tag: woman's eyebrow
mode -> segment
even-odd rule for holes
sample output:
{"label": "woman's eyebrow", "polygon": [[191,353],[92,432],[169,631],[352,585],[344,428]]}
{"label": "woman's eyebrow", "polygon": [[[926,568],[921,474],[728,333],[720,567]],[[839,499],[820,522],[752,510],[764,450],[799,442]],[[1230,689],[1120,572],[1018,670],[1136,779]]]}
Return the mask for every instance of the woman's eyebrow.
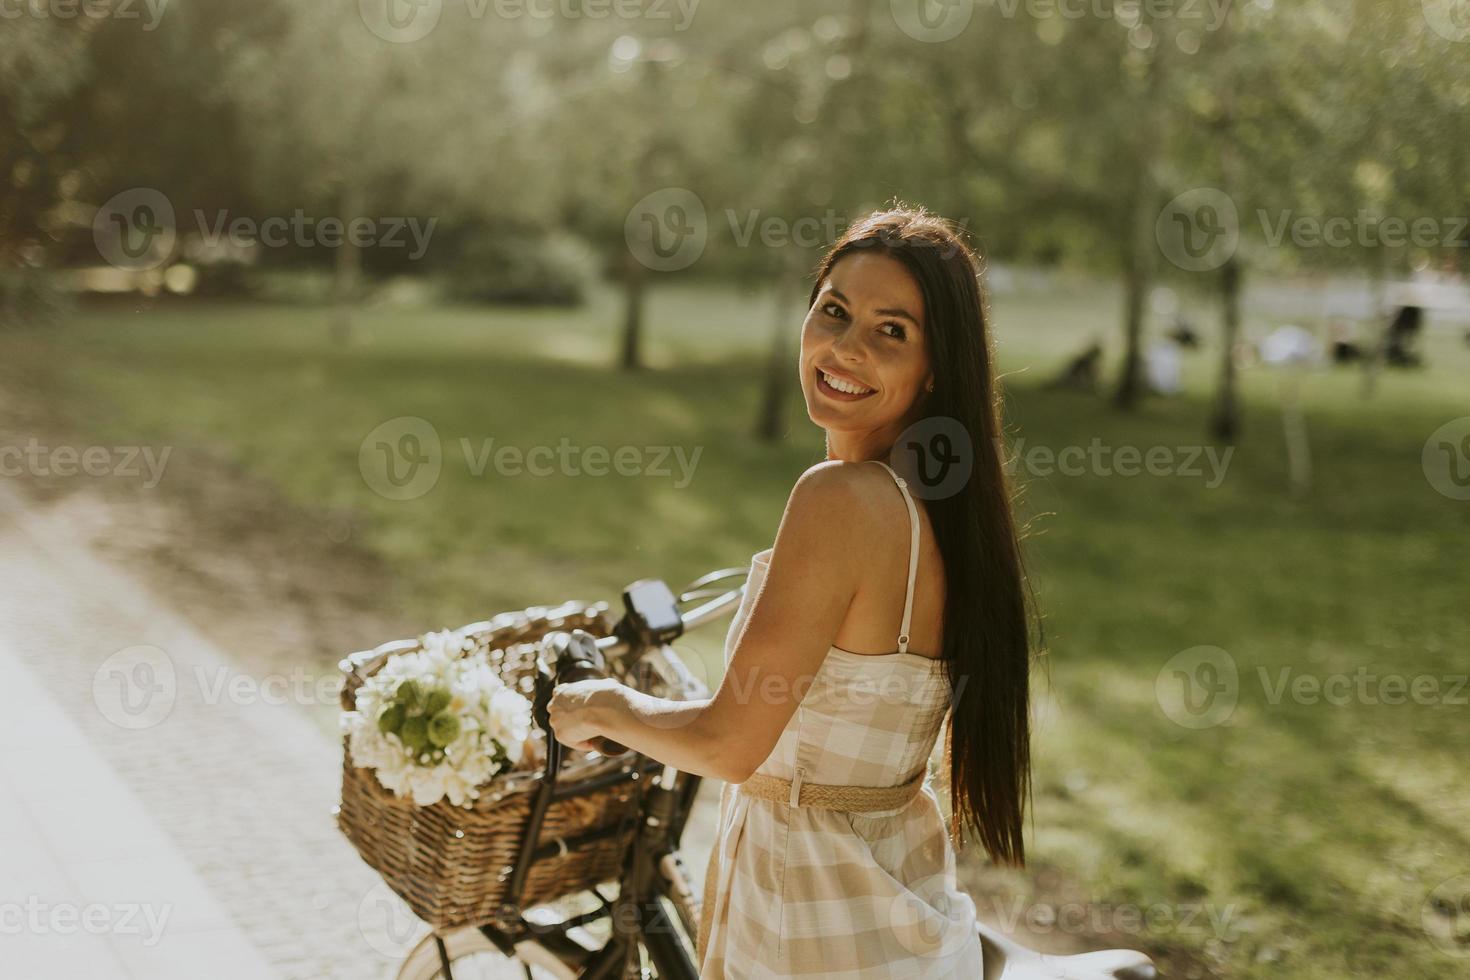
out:
{"label": "woman's eyebrow", "polygon": [[[886,316],[895,316],[907,319],[916,326],[920,325],[918,319],[902,308],[885,308],[874,311],[877,315]],[[851,306],[851,301],[839,290],[834,287],[830,287],[830,294],[845,303]]]}
{"label": "woman's eyebrow", "polygon": [[878,314],[885,316],[895,316],[905,318],[912,322],[915,326],[919,326],[919,321],[905,310],[900,308],[888,308],[874,311]]}

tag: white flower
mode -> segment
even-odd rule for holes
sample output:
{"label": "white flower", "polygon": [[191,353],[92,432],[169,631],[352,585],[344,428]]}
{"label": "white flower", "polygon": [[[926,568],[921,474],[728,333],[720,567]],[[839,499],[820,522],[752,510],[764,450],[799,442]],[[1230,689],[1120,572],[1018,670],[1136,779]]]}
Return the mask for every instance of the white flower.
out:
{"label": "white flower", "polygon": [[[341,724],[355,765],[373,769],[380,784],[401,798],[411,797],[418,806],[429,806],[447,797],[453,805],[470,807],[481,791],[505,766],[497,757],[503,754],[509,765],[520,764],[532,732],[531,702],[505,685],[482,651],[467,652],[466,636],[454,630],[423,635],[419,650],[391,656],[357,691],[354,710],[342,713]],[[399,687],[407,680],[414,680],[422,691],[446,691],[450,697],[445,710],[459,721],[459,734],[441,750],[426,752],[416,758],[396,732],[381,732],[378,721],[385,708],[398,702]]]}

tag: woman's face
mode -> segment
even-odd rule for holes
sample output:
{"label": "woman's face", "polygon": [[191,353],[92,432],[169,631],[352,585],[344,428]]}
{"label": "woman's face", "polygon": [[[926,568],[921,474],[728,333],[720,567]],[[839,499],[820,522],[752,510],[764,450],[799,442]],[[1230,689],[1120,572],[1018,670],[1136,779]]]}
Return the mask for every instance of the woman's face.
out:
{"label": "woman's face", "polygon": [[801,383],[810,419],[828,431],[892,431],[894,437],[908,424],[909,414],[931,378],[923,297],[920,287],[902,263],[878,250],[857,250],[842,257],[833,266],[803,324],[800,355]]}

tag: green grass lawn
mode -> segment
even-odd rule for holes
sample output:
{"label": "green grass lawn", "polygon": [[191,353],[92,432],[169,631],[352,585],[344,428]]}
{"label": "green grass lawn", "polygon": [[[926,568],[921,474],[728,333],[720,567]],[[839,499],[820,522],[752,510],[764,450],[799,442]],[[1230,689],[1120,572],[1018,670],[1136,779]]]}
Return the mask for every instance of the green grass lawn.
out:
{"label": "green grass lawn", "polygon": [[[1470,505],[1435,492],[1421,468],[1421,450],[1436,427],[1470,413],[1470,349],[1445,333],[1432,337],[1425,371],[1384,373],[1372,400],[1361,398],[1357,370],[1312,374],[1303,391],[1316,482],[1305,497],[1288,494],[1276,373],[1246,369],[1244,433],[1216,487],[1204,476],[1028,475],[1025,507],[1050,650],[1039,686],[1033,862],[1062,870],[1103,917],[1097,931],[1152,952],[1184,951],[1215,976],[1250,978],[1463,978],[1470,962],[1432,943],[1422,923],[1431,889],[1470,870],[1470,687],[1458,690],[1458,703],[1401,704],[1274,694],[1281,679],[1400,675],[1434,679],[1444,696],[1470,668],[1470,615],[1465,594]],[[113,307],[81,311],[57,326],[0,333],[8,373],[42,387],[77,428],[96,440],[204,449],[275,485],[298,506],[353,514],[357,543],[387,561],[426,628],[464,623],[503,609],[575,596],[612,599],[630,579],[654,574],[677,584],[769,545],[792,481],[824,452],[793,391],[788,439],[766,446],[751,435],[774,312],[765,296],[709,287],[663,287],[650,296],[647,372],[612,372],[618,298],[600,292],[583,311],[379,308],[365,311],[350,349],[327,344],[324,311],[291,306],[164,304],[140,313]],[[1168,447],[1180,459],[1203,444],[1216,351],[1191,355],[1186,394],[1123,415],[1091,396],[1043,391],[1041,381],[1094,333],[1112,342],[1119,301],[1110,289],[1084,288],[996,299],[994,309],[1014,433],[1032,447]],[[671,476],[474,476],[460,446],[494,446],[675,447],[700,456],[687,487]],[[361,442],[378,424],[403,415],[431,421],[444,447],[441,478],[422,498],[395,502],[374,492],[358,468]],[[1175,724],[1160,707],[1156,683],[1174,655],[1203,645],[1224,649],[1238,670],[1238,706],[1221,724],[1198,730]],[[689,640],[689,650],[714,665],[724,625]],[[1013,879],[1023,898],[1034,880]]]}

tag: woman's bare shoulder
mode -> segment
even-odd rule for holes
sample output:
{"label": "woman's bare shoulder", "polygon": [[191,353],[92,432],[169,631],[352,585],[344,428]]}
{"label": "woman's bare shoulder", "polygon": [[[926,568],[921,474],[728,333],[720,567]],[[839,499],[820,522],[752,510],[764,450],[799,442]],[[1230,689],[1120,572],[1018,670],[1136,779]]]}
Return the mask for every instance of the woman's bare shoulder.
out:
{"label": "woman's bare shoulder", "polygon": [[840,460],[825,460],[807,469],[796,482],[787,505],[787,515],[800,514],[806,520],[818,521],[847,537],[862,539],[885,530],[894,520],[893,504],[898,499],[896,485],[887,470],[871,461],[851,462]]}

